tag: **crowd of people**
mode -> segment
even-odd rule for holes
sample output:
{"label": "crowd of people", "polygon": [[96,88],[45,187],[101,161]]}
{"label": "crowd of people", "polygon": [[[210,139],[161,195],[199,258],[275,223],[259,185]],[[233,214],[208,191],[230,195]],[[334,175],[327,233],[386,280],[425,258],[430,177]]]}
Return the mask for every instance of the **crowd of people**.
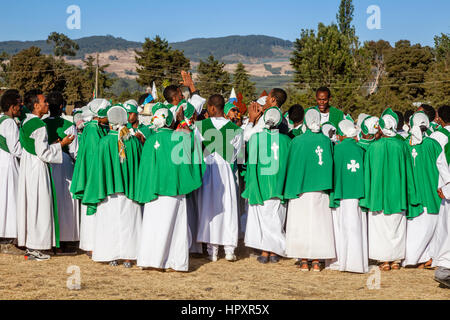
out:
{"label": "crowd of people", "polygon": [[[316,91],[317,105],[306,109],[296,103],[283,114],[281,110],[287,99],[284,89],[275,88],[248,106],[248,115],[244,115],[232,98],[228,103],[220,93],[203,99],[189,75],[183,71],[183,87],[171,85],[164,89],[165,103],[154,103],[155,97],[148,93],[139,99],[113,105],[106,99],[96,99],[73,110],[73,120],[64,115],[66,103],[61,93],[32,90],[21,96],[17,90],[9,89],[1,96],[0,142],[0,238],[26,250],[24,255],[30,260],[49,260],[48,249],[63,254],[79,249],[85,251],[93,261],[123,266],[188,271],[190,253],[204,254],[212,262],[219,260],[219,247],[223,246],[226,261],[235,261],[239,237],[244,239],[245,246],[255,250],[259,264],[278,263],[281,258],[293,258],[300,271],[320,271],[324,268],[357,273],[369,273],[369,260],[376,261],[382,271],[396,270],[402,267],[436,268],[435,279],[448,286],[450,278],[450,142],[450,106],[440,106],[438,110],[425,104],[404,114],[388,108],[379,116],[360,113],[356,121],[337,108],[330,106],[331,92],[325,86]],[[150,120],[146,124],[140,114],[145,109],[150,110]]]}

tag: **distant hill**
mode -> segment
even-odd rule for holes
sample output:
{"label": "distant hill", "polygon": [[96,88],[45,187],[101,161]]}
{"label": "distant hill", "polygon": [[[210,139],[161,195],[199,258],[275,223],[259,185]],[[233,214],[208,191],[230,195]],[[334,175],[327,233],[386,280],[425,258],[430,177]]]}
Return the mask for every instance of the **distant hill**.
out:
{"label": "distant hill", "polygon": [[[261,61],[261,59],[274,59],[286,60],[292,50],[292,42],[273,37],[258,35],[252,35],[248,36],[230,36],[218,38],[199,38],[181,42],[170,43],[171,47],[175,49],[183,50],[186,56],[193,61],[198,61],[201,59],[206,59],[210,54],[214,55],[216,59],[220,59],[229,63],[241,61],[244,62],[252,62]],[[75,40],[78,44],[80,48],[75,58],[82,58],[87,54],[106,52],[112,50],[126,50],[130,49],[141,48],[142,43],[138,42],[129,41],[119,37],[108,36],[94,36],[81,38]],[[39,41],[8,41],[0,42],[0,52],[4,51],[10,54],[15,54],[24,49],[34,46],[41,48],[43,54],[48,54],[52,53],[52,46],[48,45],[44,39]]]}

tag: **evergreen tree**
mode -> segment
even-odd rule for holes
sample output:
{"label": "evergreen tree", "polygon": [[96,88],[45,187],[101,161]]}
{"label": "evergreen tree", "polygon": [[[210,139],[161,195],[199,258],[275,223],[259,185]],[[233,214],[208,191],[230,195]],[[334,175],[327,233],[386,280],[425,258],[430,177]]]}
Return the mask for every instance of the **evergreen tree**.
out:
{"label": "evergreen tree", "polygon": [[337,22],[338,22],[339,30],[342,33],[349,36],[353,36],[355,33],[355,29],[351,24],[353,20],[354,12],[354,8],[353,1],[351,0],[341,0],[341,1],[338,13],[336,16]]}
{"label": "evergreen tree", "polygon": [[182,79],[181,76],[181,70],[190,70],[190,61],[185,57],[183,52],[178,50],[173,50],[169,45],[167,41],[157,36],[153,40],[146,38],[141,51],[137,50],[135,60],[138,65],[137,70],[138,75],[137,82],[143,86],[150,86],[154,81],[157,86],[161,86],[164,80],[168,80],[173,84],[179,84]]}
{"label": "evergreen tree", "polygon": [[199,90],[200,90],[203,96],[207,97],[213,94],[220,94],[225,95],[229,93],[231,89],[230,81],[230,77],[229,73],[224,70],[225,64],[215,60],[213,56],[209,56],[205,62],[201,60],[198,66],[198,72],[199,76],[197,81]]}
{"label": "evergreen tree", "polygon": [[[95,89],[96,69],[96,65],[94,56],[89,56],[83,61],[84,65],[84,72],[86,75],[88,89],[89,87],[91,96]],[[109,64],[99,66],[98,85],[99,92],[97,93],[97,97],[103,97],[105,94],[105,90],[111,87],[114,83],[116,79],[111,78],[107,74],[105,69],[109,67]]]}
{"label": "evergreen tree", "polygon": [[234,73],[233,80],[233,86],[237,92],[241,92],[243,96],[244,103],[247,104],[251,101],[255,99],[255,84],[250,81],[250,76],[242,63],[238,63]]}
{"label": "evergreen tree", "polygon": [[79,46],[76,42],[72,40],[64,34],[55,32],[53,32],[48,36],[47,43],[50,44],[52,43],[54,47],[53,51],[54,55],[58,57],[69,56],[74,56],[76,55],[76,51],[79,50]]}

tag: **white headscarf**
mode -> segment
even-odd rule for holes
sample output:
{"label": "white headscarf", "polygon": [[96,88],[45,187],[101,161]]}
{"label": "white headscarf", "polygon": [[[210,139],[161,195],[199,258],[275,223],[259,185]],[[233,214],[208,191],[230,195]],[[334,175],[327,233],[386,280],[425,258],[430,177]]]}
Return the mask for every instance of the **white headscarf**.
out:
{"label": "white headscarf", "polygon": [[265,111],[263,118],[265,124],[265,128],[270,129],[279,125],[282,119],[282,115],[279,109],[277,108],[270,108]]}
{"label": "white headscarf", "polygon": [[411,117],[410,122],[412,127],[411,130],[411,135],[410,144],[413,145],[417,145],[422,143],[423,139],[424,132],[422,132],[421,126],[426,126],[424,127],[429,128],[430,124],[428,116],[425,113],[421,112],[417,112]]}
{"label": "white headscarf", "polygon": [[[336,133],[337,130],[336,129],[330,122],[325,122],[327,123],[322,124],[322,129],[321,127],[322,132],[326,137],[331,139],[331,141],[335,143],[338,141]],[[332,132],[332,134],[330,137],[330,133]]]}
{"label": "white headscarf", "polygon": [[312,132],[316,133],[320,132],[320,120],[321,120],[319,111],[313,108],[312,108],[308,110],[305,115],[305,121],[306,125]]}
{"label": "white headscarf", "polygon": [[262,96],[264,97],[261,97],[256,101],[259,105],[264,106],[265,106],[267,98],[267,96]]}
{"label": "white headscarf", "polygon": [[113,106],[108,110],[107,115],[109,124],[111,125],[113,130],[118,131],[118,138],[119,158],[122,163],[126,157],[124,141],[129,139],[131,135],[127,127],[126,126],[128,122],[128,114],[125,108],[121,106]]}
{"label": "white headscarf", "polygon": [[381,131],[382,129],[383,134],[389,137],[395,137],[397,133],[396,132],[397,123],[396,119],[392,116],[388,114],[387,114],[382,117],[382,118],[384,122],[384,126],[381,126],[380,124]]}
{"label": "white headscarf", "polygon": [[98,115],[99,110],[102,110],[110,106],[111,105],[109,101],[105,99],[95,99],[91,101],[87,106],[92,113],[96,116]]}
{"label": "white headscarf", "polygon": [[345,137],[351,138],[356,137],[358,133],[358,131],[354,123],[351,121],[347,119],[343,119],[345,120],[340,121],[338,125],[340,130]]}

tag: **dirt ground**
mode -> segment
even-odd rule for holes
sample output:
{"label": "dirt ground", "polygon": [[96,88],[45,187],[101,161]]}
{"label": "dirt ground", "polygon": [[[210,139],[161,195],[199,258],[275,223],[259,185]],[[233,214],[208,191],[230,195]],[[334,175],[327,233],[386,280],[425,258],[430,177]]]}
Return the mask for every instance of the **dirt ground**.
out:
{"label": "dirt ground", "polygon": [[[235,262],[228,262],[221,256],[219,261],[213,263],[204,258],[190,258],[190,269],[188,273],[170,272],[163,272],[155,270],[142,270],[138,267],[127,269],[122,266],[114,267],[92,261],[84,254],[73,256],[55,256],[47,261],[27,261],[21,255],[0,254],[0,299],[111,299],[115,300],[152,299],[158,300],[187,299],[199,299],[204,300],[215,299],[290,300],[315,299],[326,300],[343,299],[347,300],[370,299],[433,299],[446,300],[450,299],[450,290],[441,288],[433,279],[434,272],[429,270],[405,269],[381,273],[380,289],[369,290],[366,284],[369,277],[375,274],[357,274],[326,270],[319,272],[300,272],[295,265],[295,260],[283,259],[277,264],[262,265],[248,255],[248,250],[240,248],[238,254],[239,260]],[[67,288],[67,281],[73,274],[67,273],[69,266],[79,266],[81,280],[81,290],[71,290]]]}

